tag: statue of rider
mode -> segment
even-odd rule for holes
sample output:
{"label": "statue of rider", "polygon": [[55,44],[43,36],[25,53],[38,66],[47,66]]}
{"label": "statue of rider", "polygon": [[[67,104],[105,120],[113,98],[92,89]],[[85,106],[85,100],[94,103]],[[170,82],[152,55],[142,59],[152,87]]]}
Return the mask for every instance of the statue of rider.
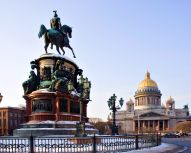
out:
{"label": "statue of rider", "polygon": [[58,17],[57,12],[56,10],[52,12],[54,12],[54,17],[50,20],[50,24],[51,28],[56,30],[60,32],[61,24],[60,18]]}
{"label": "statue of rider", "polygon": [[[54,16],[50,21],[50,22],[51,29],[57,30],[59,32],[63,35],[64,39],[63,41],[65,41],[66,36],[67,37],[65,33],[63,33],[65,32],[61,30],[61,25],[62,27],[61,22],[61,21],[57,14],[57,11],[56,10],[52,11],[54,12]],[[53,44],[51,44],[51,50],[53,48]]]}

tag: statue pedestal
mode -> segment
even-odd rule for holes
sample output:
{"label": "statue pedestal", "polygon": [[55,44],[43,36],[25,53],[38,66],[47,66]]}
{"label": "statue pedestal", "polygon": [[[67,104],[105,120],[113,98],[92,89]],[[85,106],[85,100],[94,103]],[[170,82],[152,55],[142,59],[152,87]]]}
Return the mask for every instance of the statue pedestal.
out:
{"label": "statue pedestal", "polygon": [[[27,105],[27,120],[28,122],[33,121],[44,121],[48,120],[55,121],[79,121],[80,119],[80,108],[79,97],[77,96],[72,96],[68,93],[54,92],[49,92],[48,89],[42,89],[33,92],[25,97]],[[85,105],[83,110],[86,110],[87,105]],[[86,122],[88,121],[88,117],[85,117]]]}
{"label": "statue pedestal", "polygon": [[[56,122],[52,121],[44,121],[40,122],[31,122],[24,124],[22,124],[20,128],[15,130],[14,129],[13,135],[16,136],[28,137],[32,135],[33,136],[38,136],[55,135],[60,135],[58,136],[65,135],[70,135],[74,136],[76,133],[76,121],[60,121]],[[91,135],[95,133],[98,133],[98,129],[97,131],[91,124],[87,123],[85,124],[86,128],[86,133]]]}
{"label": "statue pedestal", "polygon": [[[89,99],[85,98],[82,100],[83,104],[82,112],[84,113],[80,114],[80,97],[79,84],[77,80],[78,76],[82,74],[82,70],[78,68],[77,64],[73,61],[65,56],[50,53],[41,55],[38,59],[31,62],[31,68],[36,70],[36,74],[33,70],[31,74],[36,75],[33,80],[30,79],[24,82],[24,91],[25,95],[23,96],[26,101],[26,119],[27,123],[21,125],[20,129],[14,130],[14,135],[21,136],[28,136],[32,135],[36,136],[53,135],[76,135],[76,123],[80,121],[80,115],[84,116],[83,117],[83,121],[89,125],[84,125],[82,129],[85,129],[87,134],[91,134],[99,132],[92,127],[94,126],[88,124],[87,111],[87,106]],[[70,81],[73,87],[72,94],[68,90],[68,85]],[[33,81],[37,84],[33,85]]]}

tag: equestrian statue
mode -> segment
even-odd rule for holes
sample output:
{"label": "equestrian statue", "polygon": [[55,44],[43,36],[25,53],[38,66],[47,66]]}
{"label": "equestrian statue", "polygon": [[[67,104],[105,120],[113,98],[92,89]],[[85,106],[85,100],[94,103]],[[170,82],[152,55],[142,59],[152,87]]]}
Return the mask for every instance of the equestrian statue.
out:
{"label": "equestrian statue", "polygon": [[45,45],[44,47],[47,54],[47,49],[50,43],[51,43],[51,49],[53,49],[53,45],[55,45],[58,53],[61,54],[59,50],[59,47],[63,52],[63,56],[65,53],[63,47],[65,47],[69,48],[72,52],[73,53],[73,57],[76,58],[75,54],[74,53],[72,48],[69,43],[69,38],[72,38],[72,28],[66,25],[63,25],[62,27],[60,19],[57,14],[57,11],[52,11],[54,12],[54,16],[50,21],[50,23],[51,29],[47,29],[43,24],[40,26],[40,30],[38,34],[39,38],[41,38],[44,34]]}

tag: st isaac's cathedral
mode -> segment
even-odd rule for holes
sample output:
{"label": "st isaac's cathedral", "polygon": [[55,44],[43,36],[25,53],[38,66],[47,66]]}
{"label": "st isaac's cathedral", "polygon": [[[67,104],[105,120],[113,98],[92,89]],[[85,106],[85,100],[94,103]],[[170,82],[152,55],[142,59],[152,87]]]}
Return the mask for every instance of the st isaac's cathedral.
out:
{"label": "st isaac's cathedral", "polygon": [[116,112],[116,122],[123,132],[131,132],[136,131],[140,132],[145,131],[143,132],[150,131],[174,131],[175,129],[176,123],[187,120],[189,116],[189,110],[188,105],[186,105],[181,109],[176,109],[175,106],[175,102],[173,98],[171,97],[164,103],[166,104],[161,104],[161,93],[156,82],[151,79],[150,74],[147,70],[144,81],[143,79],[138,86],[138,88],[134,96],[135,100],[134,102],[131,98],[126,104],[126,110]]}

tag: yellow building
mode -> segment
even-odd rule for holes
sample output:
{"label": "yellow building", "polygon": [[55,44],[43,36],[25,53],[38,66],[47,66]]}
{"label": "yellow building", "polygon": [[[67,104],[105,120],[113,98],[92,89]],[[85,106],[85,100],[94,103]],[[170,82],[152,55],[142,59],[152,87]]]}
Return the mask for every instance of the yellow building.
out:
{"label": "yellow building", "polygon": [[185,105],[183,109],[175,109],[175,102],[173,98],[171,97],[166,101],[166,105],[162,105],[161,102],[161,93],[156,82],[155,81],[151,79],[150,74],[147,70],[145,77],[145,79],[140,82],[134,96],[135,100],[130,99],[126,104],[126,110],[122,111],[118,111],[116,114],[116,120],[117,124],[121,129],[121,130],[125,132],[135,131],[139,132],[144,131],[174,131],[176,123],[187,119],[189,115],[189,110],[187,105]]}
{"label": "yellow building", "polygon": [[5,135],[11,135],[13,134],[13,130],[19,127],[19,125],[25,122],[25,113],[26,115],[25,109],[20,108],[16,107],[0,107],[0,136]]}

